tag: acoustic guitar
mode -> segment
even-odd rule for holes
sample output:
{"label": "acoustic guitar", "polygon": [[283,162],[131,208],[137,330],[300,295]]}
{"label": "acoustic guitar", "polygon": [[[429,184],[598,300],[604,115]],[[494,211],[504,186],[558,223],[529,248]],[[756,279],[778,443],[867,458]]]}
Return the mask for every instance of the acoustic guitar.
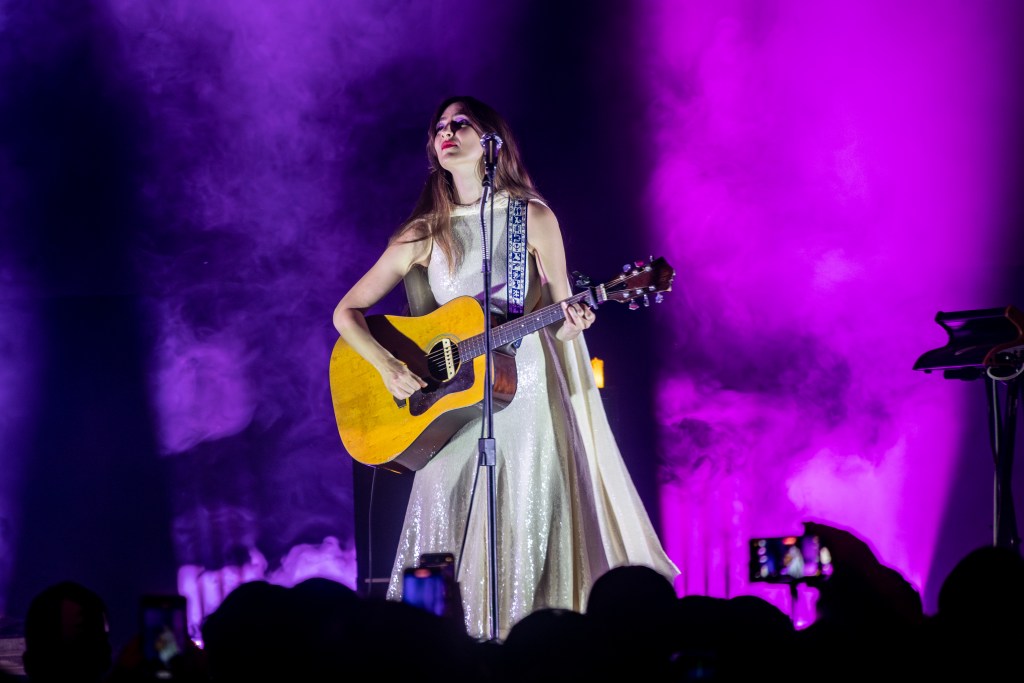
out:
{"label": "acoustic guitar", "polygon": [[[330,384],[336,420],[344,447],[355,460],[368,466],[381,467],[400,472],[421,470],[460,428],[483,413],[485,362],[484,309],[475,297],[461,296],[422,316],[368,315],[365,320],[373,337],[428,384],[405,401],[396,399],[386,388],[378,371],[339,336],[330,358]],[[567,300],[570,305],[581,302],[594,309],[608,301],[627,302],[632,310],[662,300],[663,292],[670,291],[675,272],[661,256],[647,263],[640,261],[625,266],[622,274],[600,285],[590,287],[587,279],[577,275],[576,287],[579,291]],[[495,413],[508,405],[515,395],[517,380],[514,354],[507,352],[508,345],[565,317],[559,302],[492,327],[493,368],[492,401]]]}

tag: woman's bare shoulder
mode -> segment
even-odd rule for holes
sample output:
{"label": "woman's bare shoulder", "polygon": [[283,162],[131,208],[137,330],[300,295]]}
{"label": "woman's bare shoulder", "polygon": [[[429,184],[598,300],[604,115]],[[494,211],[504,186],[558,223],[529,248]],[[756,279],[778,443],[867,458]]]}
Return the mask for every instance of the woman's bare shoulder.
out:
{"label": "woman's bare shoulder", "polygon": [[545,203],[541,200],[535,199],[529,201],[527,212],[529,229],[532,232],[537,230],[539,235],[553,231],[559,231],[559,224],[556,216],[553,210]]}
{"label": "woman's bare shoulder", "polygon": [[530,199],[528,206],[528,219],[533,223],[542,222],[557,227],[558,223],[557,216],[550,206],[542,200],[538,199]]}

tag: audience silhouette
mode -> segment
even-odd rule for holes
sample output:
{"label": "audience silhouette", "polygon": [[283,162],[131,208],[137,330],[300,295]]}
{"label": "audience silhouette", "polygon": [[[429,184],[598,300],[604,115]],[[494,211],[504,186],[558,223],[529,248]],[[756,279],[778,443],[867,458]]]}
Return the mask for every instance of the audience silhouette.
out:
{"label": "audience silhouette", "polygon": [[[360,672],[382,681],[431,677],[499,683],[603,679],[612,674],[647,681],[737,681],[782,679],[795,675],[882,679],[968,677],[974,680],[1012,679],[1018,646],[1024,641],[1024,560],[1017,549],[986,546],[972,551],[957,564],[941,586],[936,615],[925,615],[919,593],[895,570],[882,564],[865,542],[848,532],[824,524],[807,522],[804,533],[817,534],[832,556],[833,572],[828,578],[804,580],[818,592],[816,619],[799,631],[785,612],[753,594],[722,598],[697,595],[678,597],[672,585],[652,568],[639,565],[618,566],[595,580],[584,612],[550,608],[538,609],[514,624],[504,642],[471,640],[461,621],[404,603],[363,597],[339,582],[314,577],[289,588],[255,580],[236,587],[202,624],[203,650],[191,643],[174,661],[169,680],[181,682],[299,681],[312,683],[347,680]],[[25,671],[28,682],[129,683],[158,680],[143,664],[136,640],[112,664],[104,601],[92,591],[68,580],[42,591],[32,602],[25,620]]]}
{"label": "audience silhouette", "polygon": [[813,623],[797,633],[797,643],[802,661],[820,670],[839,669],[853,676],[876,676],[882,671],[913,670],[916,666],[924,615],[921,597],[917,590],[895,570],[882,564],[866,543],[849,532],[828,525],[806,522],[804,534],[816,534],[832,556],[833,573],[826,578],[808,578],[807,584],[818,589],[817,616]]}
{"label": "audience silhouette", "polygon": [[928,620],[928,635],[924,640],[926,664],[933,673],[976,680],[994,680],[1019,679],[1019,652],[1024,639],[1024,560],[1017,550],[999,546],[983,546],[970,552],[956,564],[940,588],[937,613]]}
{"label": "audience silhouette", "polygon": [[359,651],[354,647],[360,626],[361,599],[354,590],[338,582],[322,578],[310,578],[291,588],[287,647],[292,653],[292,673],[296,680],[313,682],[323,680],[342,680],[346,670],[351,668],[351,661],[359,656]]}
{"label": "audience silhouette", "polygon": [[667,578],[650,567],[642,565],[627,565],[613,568],[595,580],[588,597],[586,614],[594,623],[603,640],[610,666],[619,671],[631,673],[642,678],[659,678],[665,675],[674,645],[672,629],[673,612],[678,599],[672,584]]}
{"label": "audience silhouette", "polygon": [[612,641],[602,637],[595,622],[581,613],[564,609],[546,608],[532,612],[513,625],[500,650],[500,665],[489,680],[504,683],[531,681],[601,680],[607,676],[612,659],[609,655],[608,647]]}
{"label": "audience silhouette", "polygon": [[202,626],[202,634],[210,675],[215,680],[231,683],[258,680],[285,680],[292,665],[289,643],[291,635],[287,604],[288,588],[259,580],[241,584],[228,594],[216,611],[209,615]]}
{"label": "audience silhouette", "polygon": [[27,679],[35,683],[90,683],[102,680],[112,665],[112,650],[109,638],[109,627],[105,602],[92,590],[74,581],[63,581],[47,588],[33,598],[25,616],[25,651],[23,655],[24,668]]}

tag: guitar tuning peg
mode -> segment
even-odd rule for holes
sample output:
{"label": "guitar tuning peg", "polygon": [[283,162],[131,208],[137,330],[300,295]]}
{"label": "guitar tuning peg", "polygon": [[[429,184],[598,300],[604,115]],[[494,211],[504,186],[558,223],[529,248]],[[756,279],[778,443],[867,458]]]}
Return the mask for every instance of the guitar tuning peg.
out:
{"label": "guitar tuning peg", "polygon": [[649,307],[650,303],[648,296],[645,293],[643,296],[643,303],[644,307]]}
{"label": "guitar tuning peg", "polygon": [[627,273],[631,270],[632,266],[629,264],[624,264],[623,267],[623,273]]}
{"label": "guitar tuning peg", "polygon": [[641,260],[638,260],[634,262],[635,267],[638,268],[643,268],[645,264],[645,262]]}
{"label": "guitar tuning peg", "polygon": [[640,308],[640,305],[637,303],[635,299],[631,299],[629,302],[628,306],[629,310],[634,310],[634,311]]}
{"label": "guitar tuning peg", "polygon": [[655,296],[655,304],[659,304],[663,302],[664,298],[663,294],[659,291]]}

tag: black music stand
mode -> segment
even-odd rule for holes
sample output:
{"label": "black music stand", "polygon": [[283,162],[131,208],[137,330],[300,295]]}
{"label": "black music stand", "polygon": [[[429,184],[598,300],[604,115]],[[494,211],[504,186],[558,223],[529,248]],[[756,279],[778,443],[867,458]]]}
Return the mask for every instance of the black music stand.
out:
{"label": "black music stand", "polygon": [[[1017,411],[1021,390],[1020,382],[1024,368],[1024,314],[1012,305],[1004,308],[981,309],[952,312],[939,312],[934,320],[948,332],[949,341],[946,346],[927,352],[918,358],[913,368],[928,373],[941,369],[945,378],[967,380],[984,378],[988,403],[991,445],[994,461],[994,516],[993,545],[1020,550],[1011,486],[1011,479]],[[1004,387],[1004,406],[1000,408],[1000,386]]]}

